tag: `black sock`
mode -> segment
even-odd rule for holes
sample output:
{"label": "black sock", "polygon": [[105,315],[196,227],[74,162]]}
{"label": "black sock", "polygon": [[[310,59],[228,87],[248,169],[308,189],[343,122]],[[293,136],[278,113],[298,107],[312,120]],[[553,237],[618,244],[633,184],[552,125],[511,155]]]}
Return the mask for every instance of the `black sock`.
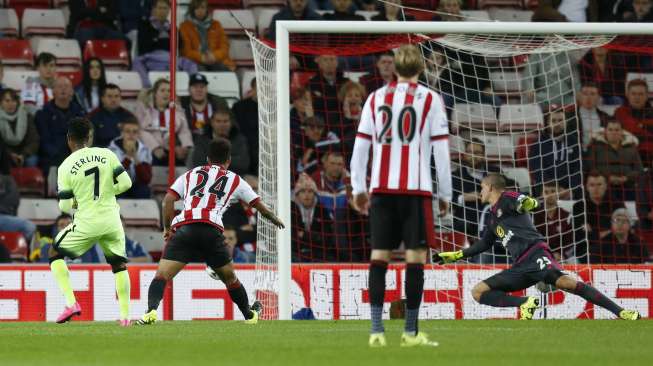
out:
{"label": "black sock", "polygon": [[608,298],[599,291],[590,285],[579,281],[578,280],[575,290],[571,292],[577,295],[592,303],[600,306],[608,310],[614,314],[618,316],[623,309],[618,305],[614,302]]}
{"label": "black sock", "polygon": [[509,295],[502,291],[496,290],[490,290],[483,293],[480,298],[479,303],[495,307],[518,307],[522,304],[527,301],[528,297],[520,297]]}
{"label": "black sock", "polygon": [[418,320],[419,310],[422,298],[424,282],[424,266],[420,263],[407,263],[405,284],[406,298],[406,313],[405,332],[415,334],[418,332]]}
{"label": "black sock", "polygon": [[388,263],[380,260],[371,260],[369,270],[368,289],[369,287],[369,297],[371,308],[372,333],[380,333],[384,332],[382,318],[385,290],[385,278]]}
{"label": "black sock", "polygon": [[253,316],[248,300],[248,297],[245,289],[242,285],[238,279],[235,282],[227,286],[228,292],[230,296],[232,301],[236,304],[243,315],[245,319],[251,319]]}
{"label": "black sock", "polygon": [[149,287],[148,294],[148,312],[155,310],[159,307],[160,302],[163,297],[164,292],[167,281],[163,279],[155,277],[152,281]]}

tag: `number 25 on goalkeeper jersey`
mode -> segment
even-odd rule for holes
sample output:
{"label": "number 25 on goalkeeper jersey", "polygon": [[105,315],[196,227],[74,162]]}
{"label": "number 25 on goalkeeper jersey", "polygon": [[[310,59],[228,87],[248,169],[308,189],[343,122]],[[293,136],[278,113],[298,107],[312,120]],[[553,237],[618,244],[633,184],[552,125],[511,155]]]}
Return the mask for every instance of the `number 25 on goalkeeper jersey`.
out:
{"label": "number 25 on goalkeeper jersey", "polygon": [[452,195],[450,161],[448,139],[448,123],[441,97],[436,93],[425,87],[415,83],[401,82],[392,82],[370,94],[364,106],[356,138],[351,164],[351,180],[354,195],[368,191],[366,183],[369,149],[371,144],[373,153],[370,192],[375,193],[420,195],[431,196],[433,185],[430,166],[432,149],[435,156],[438,182],[438,199],[449,202]]}

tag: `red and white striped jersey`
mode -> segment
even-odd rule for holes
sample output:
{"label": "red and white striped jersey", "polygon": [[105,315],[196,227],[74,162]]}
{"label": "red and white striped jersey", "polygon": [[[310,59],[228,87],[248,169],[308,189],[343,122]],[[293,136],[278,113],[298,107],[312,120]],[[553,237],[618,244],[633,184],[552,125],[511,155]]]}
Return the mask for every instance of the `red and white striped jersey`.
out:
{"label": "red and white striped jersey", "polygon": [[369,96],[363,108],[351,162],[351,177],[353,193],[358,194],[367,191],[366,182],[370,144],[373,153],[370,192],[375,193],[431,195],[433,185],[430,166],[432,149],[435,156],[438,182],[438,197],[443,200],[451,201],[451,172],[448,139],[448,123],[444,106],[440,96],[433,91],[416,83],[400,82],[393,82],[378,89]]}
{"label": "red and white striped jersey", "polygon": [[172,228],[192,223],[206,223],[223,230],[222,215],[231,204],[238,201],[246,202],[252,207],[260,198],[247,182],[235,173],[217,165],[204,165],[193,169],[180,176],[167,191],[184,202],[183,211],[172,219]]}

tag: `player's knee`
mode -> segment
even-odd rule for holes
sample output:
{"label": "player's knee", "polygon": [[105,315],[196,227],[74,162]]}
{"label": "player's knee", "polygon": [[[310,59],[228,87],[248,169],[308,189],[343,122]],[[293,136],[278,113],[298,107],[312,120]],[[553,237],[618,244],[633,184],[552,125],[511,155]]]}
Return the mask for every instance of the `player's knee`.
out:
{"label": "player's knee", "polygon": [[480,302],[480,299],[483,293],[489,290],[488,286],[483,282],[479,282],[479,283],[475,285],[471,291],[473,297],[475,301]]}
{"label": "player's knee", "polygon": [[563,275],[556,280],[555,286],[560,289],[567,291],[574,291],[576,288],[577,281],[571,277],[567,275]]}
{"label": "player's knee", "polygon": [[223,283],[228,286],[236,282],[237,278],[234,271],[230,269],[220,269],[216,271],[216,272]]}
{"label": "player's knee", "polygon": [[171,281],[174,276],[173,274],[167,271],[163,270],[157,270],[156,274],[155,275],[155,279],[160,279],[166,281]]}
{"label": "player's knee", "polygon": [[112,263],[111,265],[113,274],[114,273],[116,273],[127,270],[126,263]]}

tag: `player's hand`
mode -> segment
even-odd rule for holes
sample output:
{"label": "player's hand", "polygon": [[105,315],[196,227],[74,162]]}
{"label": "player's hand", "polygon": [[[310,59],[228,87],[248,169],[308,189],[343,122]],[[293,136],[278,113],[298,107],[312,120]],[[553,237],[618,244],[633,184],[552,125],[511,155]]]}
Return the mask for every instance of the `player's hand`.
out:
{"label": "player's hand", "polygon": [[530,212],[538,207],[539,205],[538,201],[534,198],[527,196],[522,196],[524,197],[519,200],[519,204],[517,208],[517,211],[521,212],[526,213]]}
{"label": "player's hand", "polygon": [[368,193],[363,192],[365,193],[361,193],[354,195],[353,200],[353,207],[356,211],[365,216],[369,215],[369,206],[370,206]]}
{"label": "player's hand", "polygon": [[165,228],[163,232],[163,238],[165,242],[168,242],[172,236],[172,230],[169,228]]}
{"label": "player's hand", "polygon": [[457,261],[463,258],[463,254],[462,250],[458,250],[460,251],[448,252],[443,252],[436,254],[439,258],[439,263],[452,263]]}
{"label": "player's hand", "polygon": [[285,227],[284,223],[277,217],[276,216],[272,216],[270,219],[273,224],[279,229],[284,229]]}

